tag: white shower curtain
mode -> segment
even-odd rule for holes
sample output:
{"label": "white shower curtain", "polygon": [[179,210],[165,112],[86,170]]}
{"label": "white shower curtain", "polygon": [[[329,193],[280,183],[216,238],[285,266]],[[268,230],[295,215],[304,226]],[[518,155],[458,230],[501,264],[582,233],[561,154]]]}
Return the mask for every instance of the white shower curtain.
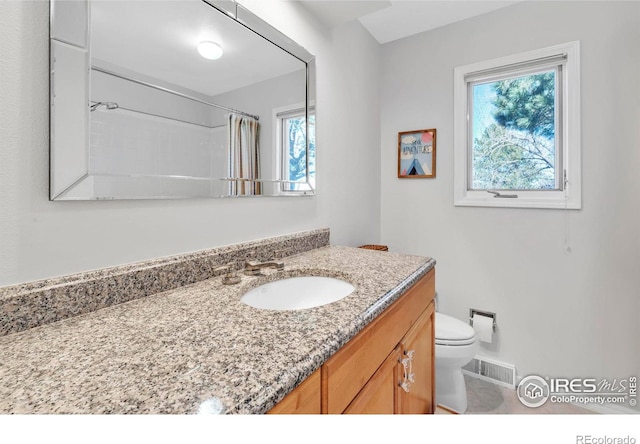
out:
{"label": "white shower curtain", "polygon": [[258,179],[260,176],[259,166],[260,162],[259,155],[259,134],[260,126],[258,121],[254,118],[232,113],[228,116],[229,145],[229,176],[231,179],[229,189],[230,195],[256,195],[261,194],[261,184],[251,179]]}

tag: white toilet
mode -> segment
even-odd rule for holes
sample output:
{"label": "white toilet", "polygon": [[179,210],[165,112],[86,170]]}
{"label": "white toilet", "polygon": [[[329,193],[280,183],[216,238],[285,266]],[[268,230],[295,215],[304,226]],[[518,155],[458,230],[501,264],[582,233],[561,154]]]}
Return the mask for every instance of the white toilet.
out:
{"label": "white toilet", "polygon": [[435,317],[435,356],[436,378],[436,403],[458,413],[464,413],[467,408],[467,401],[465,381],[461,370],[475,355],[477,346],[475,332],[471,326],[455,318],[436,312]]}

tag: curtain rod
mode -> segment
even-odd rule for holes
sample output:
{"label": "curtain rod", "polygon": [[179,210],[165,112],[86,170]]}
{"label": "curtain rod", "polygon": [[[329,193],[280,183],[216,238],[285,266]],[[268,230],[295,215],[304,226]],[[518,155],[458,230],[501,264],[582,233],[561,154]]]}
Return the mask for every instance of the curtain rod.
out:
{"label": "curtain rod", "polygon": [[[165,116],[158,114],[133,109],[119,106],[116,102],[105,102],[111,104],[112,104],[112,107],[107,107],[106,110],[123,110],[131,112],[136,113],[147,115],[154,117],[165,119],[192,125],[203,127],[209,129],[214,129],[219,128],[227,126],[225,125],[209,126],[204,124],[188,121],[171,117]],[[90,101],[94,104],[93,106],[104,103],[104,102],[100,102]],[[97,110],[98,108],[94,109],[91,109],[92,112]]]}
{"label": "curtain rod", "polygon": [[110,70],[93,65],[92,64],[91,69],[109,75],[155,89],[160,91],[168,93],[190,100],[213,107],[259,120],[259,116],[251,114],[206,101],[186,94],[171,90],[171,89],[159,86],[152,83],[139,80],[122,75]]}

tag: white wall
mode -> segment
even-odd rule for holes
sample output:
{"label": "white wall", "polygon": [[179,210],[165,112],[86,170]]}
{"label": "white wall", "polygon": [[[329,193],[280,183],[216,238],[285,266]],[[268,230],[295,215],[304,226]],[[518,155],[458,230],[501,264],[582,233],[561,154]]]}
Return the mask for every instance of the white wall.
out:
{"label": "white wall", "polygon": [[284,1],[247,2],[248,6],[316,55],[318,68],[317,133],[318,146],[317,163],[318,193],[316,197],[179,200],[150,201],[52,202],[48,200],[49,163],[48,86],[48,3],[41,1],[2,1],[0,5],[0,190],[0,286],[207,248],[319,227],[330,227],[334,244],[355,245],[379,241],[379,105],[377,67],[379,46],[357,22],[346,25],[332,33],[321,26],[296,4]]}
{"label": "white wall", "polygon": [[[640,129],[640,3],[632,2],[526,2],[382,46],[381,105],[382,218],[381,241],[393,250],[432,256],[437,259],[437,286],[441,311],[466,321],[470,307],[497,312],[499,331],[496,344],[481,347],[480,354],[515,364],[520,376],[533,373],[556,377],[598,377],[621,378],[640,374],[640,233]],[[583,209],[578,211],[453,207],[453,69],[457,66],[575,40],[581,40],[582,82],[582,150]],[[397,132],[437,127],[437,179],[397,180]],[[571,252],[565,249],[567,231]]]}

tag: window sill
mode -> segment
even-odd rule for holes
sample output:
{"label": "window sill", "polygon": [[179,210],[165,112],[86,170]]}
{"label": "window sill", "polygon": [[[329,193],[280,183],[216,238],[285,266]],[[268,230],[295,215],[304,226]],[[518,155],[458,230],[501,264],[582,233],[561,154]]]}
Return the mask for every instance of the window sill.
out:
{"label": "window sill", "polygon": [[565,199],[563,195],[555,198],[550,196],[543,198],[528,197],[521,195],[517,198],[502,198],[467,195],[454,200],[454,206],[460,206],[483,207],[512,208],[524,208],[547,209],[581,209],[581,202],[570,199]]}

